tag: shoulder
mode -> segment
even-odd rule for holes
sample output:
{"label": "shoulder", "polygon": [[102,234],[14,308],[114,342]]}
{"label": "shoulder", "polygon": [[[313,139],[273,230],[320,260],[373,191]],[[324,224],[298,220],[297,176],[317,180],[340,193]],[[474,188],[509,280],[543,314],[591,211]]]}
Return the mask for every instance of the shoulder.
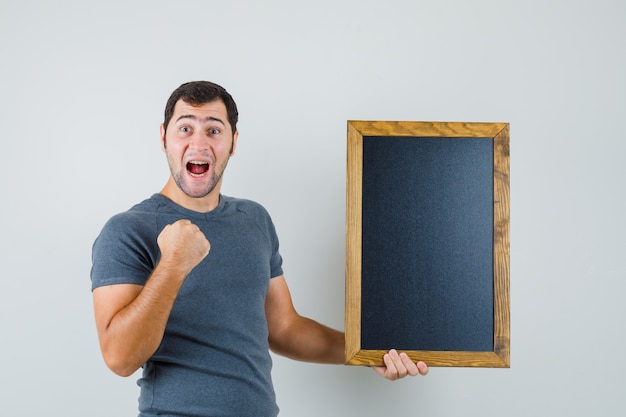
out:
{"label": "shoulder", "polygon": [[128,232],[128,231],[136,229],[145,229],[145,227],[154,222],[155,217],[158,212],[158,202],[152,197],[135,205],[126,211],[115,214],[107,221],[103,230],[124,231]]}
{"label": "shoulder", "polygon": [[275,226],[269,213],[263,205],[253,200],[223,196],[224,200],[224,212],[238,219],[237,222],[243,225],[256,227],[259,230],[272,241],[277,239]]}
{"label": "shoulder", "polygon": [[92,246],[92,267],[91,271],[92,289],[103,285],[120,284],[134,284],[143,285],[156,264],[159,254],[157,239],[159,233],[157,219],[159,208],[151,198],[134,206],[128,210],[115,215],[108,220],[95,240]]}
{"label": "shoulder", "polygon": [[160,206],[164,203],[155,195],[135,205],[126,211],[115,214],[106,222],[99,235],[96,241],[107,240],[111,239],[115,241],[123,240],[136,243],[142,241],[155,239],[159,231],[158,220],[158,215],[161,210]]}
{"label": "shoulder", "polygon": [[257,202],[252,200],[221,195],[224,200],[224,209],[227,211],[235,210],[250,216],[256,217],[260,217],[269,218],[270,217],[269,213],[264,206]]}

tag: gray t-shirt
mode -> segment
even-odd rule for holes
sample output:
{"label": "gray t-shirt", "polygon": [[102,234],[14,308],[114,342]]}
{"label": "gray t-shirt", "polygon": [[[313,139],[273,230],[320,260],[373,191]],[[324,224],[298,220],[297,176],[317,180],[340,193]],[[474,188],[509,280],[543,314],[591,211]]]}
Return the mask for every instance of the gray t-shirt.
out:
{"label": "gray t-shirt", "polygon": [[180,290],[167,324],[162,344],[143,368],[143,375],[137,383],[141,388],[139,400],[140,416],[276,416],[278,412],[270,373],[272,365],[268,343],[268,331],[265,313],[265,301],[270,279],[283,274],[277,235],[270,217],[263,207],[252,201],[221,196],[219,206],[209,213],[194,212],[177,205],[162,195],[157,194],[109,220],[93,244],[91,277],[92,289],[100,286],[127,283],[144,285],[160,258],[157,237],[164,227],[180,219],[189,219],[201,229],[211,244],[211,252],[187,277]]}

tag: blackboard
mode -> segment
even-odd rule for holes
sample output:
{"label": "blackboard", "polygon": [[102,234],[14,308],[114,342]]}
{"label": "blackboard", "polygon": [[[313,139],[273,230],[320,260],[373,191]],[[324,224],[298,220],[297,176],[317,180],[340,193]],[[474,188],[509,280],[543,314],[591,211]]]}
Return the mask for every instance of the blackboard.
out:
{"label": "blackboard", "polygon": [[346,363],[354,365],[382,365],[382,354],[392,347],[406,352],[415,360],[423,360],[431,366],[509,367],[509,126],[505,123],[384,122],[349,121],[348,126],[347,252],[346,273]]}

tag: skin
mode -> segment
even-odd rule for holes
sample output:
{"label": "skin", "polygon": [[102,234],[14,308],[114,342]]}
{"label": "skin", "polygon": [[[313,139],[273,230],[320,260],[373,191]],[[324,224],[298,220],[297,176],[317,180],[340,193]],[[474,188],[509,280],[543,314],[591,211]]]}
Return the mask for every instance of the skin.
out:
{"label": "skin", "polygon": [[[103,357],[108,367],[118,375],[129,376],[142,366],[157,350],[163,337],[167,321],[182,283],[194,267],[199,264],[210,251],[211,245],[199,228],[188,220],[180,220],[162,229],[157,241],[161,254],[160,260],[144,286],[123,284],[100,287],[93,290],[93,297],[96,325]],[[230,157],[235,154],[238,132],[233,132],[228,122],[226,108],[220,100],[194,107],[179,99],[167,128],[161,125],[161,146],[167,158],[171,174],[161,193],[179,205],[198,212],[209,212],[218,206],[223,174]],[[284,275],[271,279],[265,306],[269,332],[269,344],[272,351],[297,360],[321,363],[344,364],[344,334],[296,313]],[[373,368],[380,375],[392,381],[409,375],[427,375],[428,367],[422,362],[414,363],[403,353],[392,350],[384,356],[385,366]],[[192,161],[207,169],[190,172],[187,166]]]}

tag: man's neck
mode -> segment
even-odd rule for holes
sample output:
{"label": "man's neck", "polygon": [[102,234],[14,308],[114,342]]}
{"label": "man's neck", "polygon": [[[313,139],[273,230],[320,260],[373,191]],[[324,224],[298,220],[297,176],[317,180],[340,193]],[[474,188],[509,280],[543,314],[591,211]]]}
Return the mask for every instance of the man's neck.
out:
{"label": "man's neck", "polygon": [[205,213],[212,211],[219,205],[221,183],[213,189],[210,193],[203,197],[199,198],[190,197],[180,189],[171,177],[170,177],[160,193],[182,207],[196,212]]}

